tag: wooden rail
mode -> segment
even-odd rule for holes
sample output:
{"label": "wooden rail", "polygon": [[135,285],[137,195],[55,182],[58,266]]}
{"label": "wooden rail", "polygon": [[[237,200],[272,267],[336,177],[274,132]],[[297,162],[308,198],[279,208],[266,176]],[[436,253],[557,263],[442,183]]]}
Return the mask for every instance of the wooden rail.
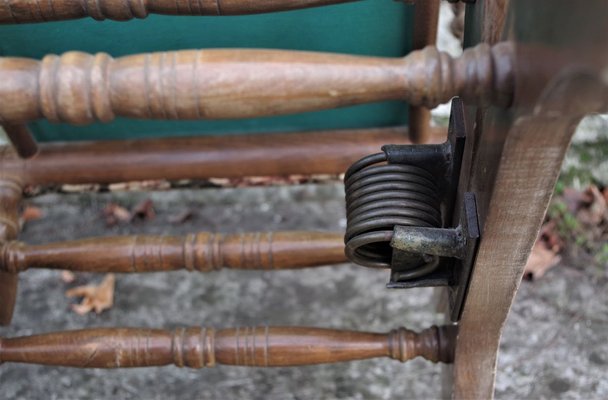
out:
{"label": "wooden rail", "polygon": [[342,263],[347,262],[344,252],[343,234],[299,231],[280,231],[231,234],[200,233],[183,236],[133,236],[94,238],[39,245],[27,245],[21,242],[10,242],[0,243],[0,271],[16,273],[32,268],[44,268],[94,272],[153,272],[186,269],[192,271],[206,272],[222,268],[237,269],[294,269]]}
{"label": "wooden rail", "polygon": [[262,326],[224,329],[216,330],[212,328],[178,328],[172,331],[155,329],[122,328],[118,329],[104,328],[51,333],[32,336],[0,339],[0,362],[11,362],[87,368],[122,368],[172,365],[194,368],[212,367],[218,364],[265,367],[294,366],[340,362],[381,357],[387,357],[404,362],[419,356],[431,361],[448,363],[453,361],[453,343],[456,332],[454,326],[431,327],[419,333],[402,328],[386,333],[373,333],[302,327],[267,327]]}
{"label": "wooden rail", "polygon": [[[354,162],[364,156],[378,151],[382,145],[389,143],[407,143],[407,128],[403,127],[388,128],[245,135],[125,140],[91,142],[41,143],[36,157],[26,160],[20,159],[10,147],[0,148],[0,169],[3,173],[18,177],[25,185],[104,183],[163,179],[172,180],[189,179],[234,178],[248,176],[285,176],[295,174],[309,175],[318,174],[341,174]],[[442,142],[446,136],[445,128],[434,128],[431,138],[434,142]]]}
{"label": "wooden rail", "polygon": [[83,124],[99,121],[108,122],[118,116],[153,119],[210,119],[243,118],[304,112],[388,100],[404,100],[413,105],[433,107],[457,95],[474,104],[496,103],[510,105],[514,82],[512,71],[512,45],[505,42],[491,47],[484,44],[465,50],[461,57],[455,59],[431,46],[400,59],[393,59],[307,52],[268,50],[195,50],[132,55],[115,59],[104,53],[94,55],[78,52],[69,52],[60,56],[48,55],[41,61],[22,58],[0,58],[0,123],[20,123],[41,118],[56,122]]}
{"label": "wooden rail", "polygon": [[360,0],[220,0],[54,0],[50,1],[36,0],[6,0],[0,3],[0,24],[43,22],[91,17],[97,20],[109,19],[121,21],[136,18],[145,18],[151,13],[157,14],[213,16],[254,14],[284,11],[352,2]]}

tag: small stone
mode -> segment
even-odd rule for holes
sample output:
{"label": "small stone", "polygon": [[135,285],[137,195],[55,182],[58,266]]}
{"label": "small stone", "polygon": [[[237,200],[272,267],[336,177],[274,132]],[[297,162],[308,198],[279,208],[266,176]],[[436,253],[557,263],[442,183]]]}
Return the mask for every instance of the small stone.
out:
{"label": "small stone", "polygon": [[564,393],[570,390],[571,386],[569,382],[563,379],[558,378],[554,378],[549,384],[549,389],[555,393]]}

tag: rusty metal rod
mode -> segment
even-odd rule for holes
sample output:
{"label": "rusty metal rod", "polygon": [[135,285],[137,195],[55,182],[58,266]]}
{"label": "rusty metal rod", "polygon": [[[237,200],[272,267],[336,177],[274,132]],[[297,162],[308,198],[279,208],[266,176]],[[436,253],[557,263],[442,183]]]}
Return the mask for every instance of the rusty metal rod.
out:
{"label": "rusty metal rod", "polygon": [[433,326],[419,333],[403,328],[396,329],[386,333],[374,333],[306,327],[276,327],[260,326],[220,329],[199,327],[179,328],[171,330],[136,328],[101,328],[60,332],[21,337],[0,339],[0,362],[10,362],[84,368],[125,368],[173,365],[192,368],[212,367],[217,364],[264,367],[295,366],[342,362],[382,357],[387,357],[404,362],[420,356],[430,361],[452,363],[456,330],[454,326]]}
{"label": "rusty metal rod", "polygon": [[[318,174],[341,174],[355,161],[368,154],[375,152],[385,143],[407,143],[407,127],[390,128],[249,135],[169,138],[115,141],[53,143],[41,143],[38,155],[30,160],[20,159],[9,146],[0,150],[0,169],[5,174],[16,176],[25,184],[63,184],[108,183],[163,179],[172,180],[188,179],[233,178],[248,176],[285,176],[295,174],[309,175]],[[435,128],[431,140],[439,142],[445,138],[445,128]]]}
{"label": "rusty metal rod", "polygon": [[32,268],[62,269],[76,271],[134,273],[166,271],[184,269],[192,271],[207,272],[223,268],[236,269],[263,269],[270,270],[306,268],[347,262],[344,252],[343,234],[311,231],[279,231],[230,234],[221,234],[205,232],[183,236],[157,236],[147,235],[112,237],[101,237],[38,245],[29,245],[16,241],[0,243],[0,271],[4,272],[17,273]]}

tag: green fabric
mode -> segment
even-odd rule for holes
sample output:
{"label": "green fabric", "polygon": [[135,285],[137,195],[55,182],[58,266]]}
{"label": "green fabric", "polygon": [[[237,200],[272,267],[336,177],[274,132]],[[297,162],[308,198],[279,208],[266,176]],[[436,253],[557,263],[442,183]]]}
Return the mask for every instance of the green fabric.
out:
{"label": "green fabric", "polygon": [[[410,51],[413,13],[412,6],[389,0],[368,0],[360,2],[286,12],[259,15],[227,17],[194,17],[150,15],[147,19],[124,22],[96,21],[91,18],[72,21],[0,26],[0,55],[40,58],[49,53],[59,54],[66,51],[77,50],[93,53],[106,52],[114,56],[146,52],[203,48],[268,48],[302,50],[382,56],[402,56]],[[93,124],[81,127],[37,121],[29,125],[40,141],[109,139],[206,134],[218,134],[389,126],[407,123],[407,107],[402,102],[387,102],[319,112],[277,117],[223,121],[146,121],[122,118],[107,124]]]}

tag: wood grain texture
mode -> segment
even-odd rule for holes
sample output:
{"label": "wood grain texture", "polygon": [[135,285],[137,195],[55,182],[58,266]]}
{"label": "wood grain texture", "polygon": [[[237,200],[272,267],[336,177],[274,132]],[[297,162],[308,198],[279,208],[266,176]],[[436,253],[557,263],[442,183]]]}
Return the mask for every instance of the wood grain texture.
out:
{"label": "wood grain texture", "polygon": [[[310,175],[317,174],[341,174],[354,162],[366,155],[377,152],[386,143],[407,143],[407,130],[404,126],[391,128],[246,135],[172,138],[113,141],[56,143],[41,143],[39,152],[35,158],[27,160],[20,159],[10,147],[0,148],[0,170],[17,177],[26,185],[104,183],[165,179],[174,181],[184,179],[232,178],[248,176],[284,176],[296,174]],[[430,139],[437,143],[446,139],[445,128],[434,128]]]}
{"label": "wood grain texture", "polygon": [[5,0],[0,3],[0,24],[28,23],[53,21],[91,17],[97,20],[109,19],[123,21],[135,18],[145,18],[150,14],[185,15],[212,16],[253,14],[292,10],[358,1],[360,0],[265,0],[261,1],[243,0],[54,0],[50,1],[42,0]]}
{"label": "wood grain texture", "polygon": [[433,107],[457,95],[474,104],[496,103],[509,105],[514,83],[508,59],[512,49],[508,42],[492,47],[482,45],[465,51],[461,57],[455,59],[433,47],[413,52],[402,59],[381,58],[306,52],[271,50],[194,50],[133,55],[115,59],[104,53],[94,55],[78,52],[69,52],[60,56],[48,55],[42,61],[20,58],[0,58],[0,123],[20,123],[41,118],[54,122],[85,124],[96,121],[109,122],[117,116],[151,119],[213,119],[244,118],[305,112],[387,100],[404,100],[413,105]]}
{"label": "wood grain texture", "polygon": [[[412,46],[413,50],[420,50],[427,46],[436,46],[437,37],[440,1],[438,0],[426,0],[424,1],[416,1],[414,4],[414,20]],[[423,143],[427,141],[430,134],[430,126],[431,116],[429,108],[414,106],[410,106],[408,115],[409,137],[413,143]]]}
{"label": "wood grain texture", "polygon": [[451,362],[454,331],[452,326],[432,327],[419,333],[402,328],[396,329],[388,333],[373,333],[302,327],[274,327],[263,326],[224,329],[202,328],[178,328],[172,331],[156,329],[122,328],[116,329],[104,328],[51,333],[24,337],[0,339],[0,362],[15,362],[87,368],[122,368],[173,365],[192,368],[212,367],[217,364],[266,367],[293,366],[332,363],[381,357],[387,357],[404,362],[419,356],[434,362]]}
{"label": "wood grain texture", "polygon": [[[15,240],[20,230],[19,223],[19,214],[22,196],[22,186],[18,179],[7,177],[3,171],[3,177],[0,181],[0,245],[8,241]],[[12,319],[17,292],[18,284],[18,274],[5,271],[0,271],[0,325],[8,325]]]}
{"label": "wood grain texture", "polygon": [[[482,236],[458,333],[451,397],[459,399],[493,398],[498,348],[503,328],[522,277],[524,265],[536,238],[552,194],[569,142],[579,120],[587,113],[604,112],[608,109],[608,90],[604,72],[608,64],[608,32],[602,16],[608,12],[608,4],[601,1],[574,3],[566,1],[539,1],[534,4],[521,0],[510,0],[511,11],[508,19],[514,24],[506,31],[516,43],[515,62],[516,81],[514,106],[510,111],[494,108],[473,110],[477,114],[475,140],[467,144],[472,155],[471,163],[461,177],[462,189],[476,192]],[[479,31],[485,32],[481,40],[495,40],[496,28],[481,25]],[[488,15],[486,24],[492,24],[499,20],[505,20],[504,16]],[[554,30],[553,26],[563,26],[561,30]],[[484,2],[485,6],[496,3]]]}
{"label": "wood grain texture", "polygon": [[279,231],[230,234],[200,233],[183,236],[133,236],[94,238],[40,245],[27,245],[21,242],[7,242],[0,244],[0,271],[15,273],[31,268],[43,268],[95,272],[115,272],[130,273],[166,271],[184,269],[191,271],[206,272],[223,268],[234,269],[260,269],[267,270],[294,269],[337,264],[346,262],[342,233],[332,233],[308,231]]}
{"label": "wood grain texture", "polygon": [[24,158],[30,158],[36,155],[38,151],[38,144],[29,129],[25,124],[3,124],[1,127],[7,135],[19,157]]}

